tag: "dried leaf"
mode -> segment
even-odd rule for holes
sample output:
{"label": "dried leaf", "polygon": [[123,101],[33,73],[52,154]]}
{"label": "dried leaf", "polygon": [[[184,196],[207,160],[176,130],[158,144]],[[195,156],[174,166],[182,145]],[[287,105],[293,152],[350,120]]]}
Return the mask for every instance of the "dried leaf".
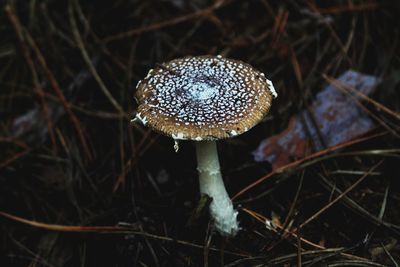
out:
{"label": "dried leaf", "polygon": [[[352,97],[332,85],[328,85],[319,93],[310,108],[311,117],[307,111],[302,111],[301,115],[304,119],[304,124],[300,115],[296,115],[291,118],[287,127],[284,131],[261,142],[259,146],[253,153],[255,161],[269,161],[275,169],[288,163],[297,158],[302,158],[314,150],[320,151],[324,148],[324,144],[328,147],[334,146],[352,139],[369,131],[375,127],[374,121],[370,119],[368,115],[356,102],[357,96]],[[365,95],[369,95],[373,92],[380,81],[376,77],[359,73],[355,71],[349,70],[337,79],[346,85],[353,88]],[[323,140],[322,143],[318,133],[319,132]]]}

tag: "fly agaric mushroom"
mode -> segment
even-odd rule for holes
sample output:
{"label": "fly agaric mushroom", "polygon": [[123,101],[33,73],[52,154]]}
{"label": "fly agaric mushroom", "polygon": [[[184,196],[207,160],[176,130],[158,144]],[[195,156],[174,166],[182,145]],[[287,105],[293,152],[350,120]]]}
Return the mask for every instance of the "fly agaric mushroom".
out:
{"label": "fly agaric mushroom", "polygon": [[147,76],[137,84],[135,97],[139,105],[137,111],[135,119],[155,130],[174,139],[177,151],[177,140],[191,140],[196,141],[196,149],[200,187],[200,192],[212,198],[210,206],[210,214],[216,230],[225,236],[235,236],[239,229],[236,211],[225,189],[221,174],[215,140],[233,137],[246,132],[255,125],[268,113],[272,100],[277,94],[271,82],[263,74],[244,62],[224,58],[220,56],[197,56],[177,59],[161,64],[150,70]]}

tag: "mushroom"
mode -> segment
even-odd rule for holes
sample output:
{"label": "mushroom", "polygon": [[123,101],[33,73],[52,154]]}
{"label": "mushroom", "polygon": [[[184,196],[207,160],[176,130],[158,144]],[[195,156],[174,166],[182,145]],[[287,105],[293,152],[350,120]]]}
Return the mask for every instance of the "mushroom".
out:
{"label": "mushroom", "polygon": [[221,174],[216,144],[216,140],[237,136],[247,131],[259,122],[268,113],[272,100],[277,94],[270,80],[262,73],[242,61],[224,58],[220,56],[196,56],[176,59],[165,63],[159,64],[148,72],[147,76],[137,84],[135,97],[139,105],[137,111],[135,119],[155,130],[174,139],[176,151],[178,140],[195,140],[200,188],[200,192],[212,198],[210,206],[210,214],[216,230],[224,236],[235,236],[239,229],[237,214],[224,186]]}

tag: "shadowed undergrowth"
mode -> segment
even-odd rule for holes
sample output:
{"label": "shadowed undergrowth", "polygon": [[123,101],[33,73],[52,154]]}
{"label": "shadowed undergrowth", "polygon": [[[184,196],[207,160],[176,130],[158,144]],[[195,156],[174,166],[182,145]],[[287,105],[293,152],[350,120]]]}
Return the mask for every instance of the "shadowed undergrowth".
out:
{"label": "shadowed undergrowth", "polygon": [[[182,1],[178,0],[124,1],[51,1],[4,1],[0,15],[0,251],[2,266],[294,266],[396,266],[400,260],[400,197],[398,177],[400,149],[399,134],[400,125],[399,4],[394,1],[281,1],[251,0]],[[238,209],[242,230],[235,239],[225,240],[212,232],[206,212],[195,212],[199,198],[194,147],[190,142],[181,142],[179,153],[173,151],[173,141],[130,121],[136,108],[133,96],[136,84],[157,63],[183,56],[217,54],[247,62],[266,74],[273,82],[279,94],[265,120],[249,132],[236,138],[219,142],[220,157],[226,186]],[[306,153],[273,170],[269,161],[256,162],[251,154],[263,140],[286,129],[291,118],[305,110],[313,119],[312,102],[327,83],[335,84],[335,78],[349,69],[378,77],[380,83],[373,94],[357,102],[375,123],[374,129],[363,135],[334,146],[325,146],[317,150],[308,137]]]}

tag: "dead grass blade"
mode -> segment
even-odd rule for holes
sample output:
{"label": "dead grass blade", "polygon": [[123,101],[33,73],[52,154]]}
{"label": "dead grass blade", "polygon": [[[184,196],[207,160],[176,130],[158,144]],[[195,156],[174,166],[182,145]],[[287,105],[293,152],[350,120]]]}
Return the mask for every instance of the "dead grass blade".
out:
{"label": "dead grass blade", "polygon": [[[167,237],[160,236],[140,231],[139,232],[137,227],[113,226],[73,226],[54,224],[48,224],[30,220],[9,214],[0,210],[0,215],[11,220],[19,222],[23,224],[28,225],[33,227],[50,231],[68,232],[85,233],[91,233],[114,234],[129,234],[142,236],[164,241],[168,241],[183,245],[201,249],[204,249],[204,246],[189,242]],[[237,256],[247,257],[250,255],[237,252],[227,251],[225,249],[225,253]],[[218,252],[221,250],[211,247],[208,249],[211,251]]]}
{"label": "dead grass blade", "polygon": [[[321,251],[339,251],[339,252],[344,249],[342,248],[327,248],[325,247],[308,240],[303,237],[301,237],[294,231],[287,229],[284,228],[281,224],[277,223],[272,223],[272,220],[256,212],[249,209],[244,208],[240,209],[244,211],[249,215],[265,225],[267,229],[272,231],[276,233],[280,233],[277,230],[283,231],[285,233],[286,237],[289,236],[293,238],[298,239],[305,244],[310,246]],[[351,254],[343,253],[339,253],[343,256],[353,259],[365,261],[369,261],[368,260]],[[296,257],[298,256],[297,252],[296,254],[292,254]],[[301,256],[304,252],[302,248]]]}
{"label": "dead grass blade", "polygon": [[5,8],[7,14],[10,20],[13,24],[19,36],[20,34],[22,39],[28,43],[35,53],[40,64],[52,88],[58,97],[61,103],[69,117],[76,131],[77,131],[78,137],[88,159],[92,159],[92,153],[91,153],[82,127],[79,120],[76,116],[72,111],[70,107],[69,103],[63,93],[63,92],[51,70],[49,69],[46,61],[33,39],[28,32],[24,29],[19,20],[16,14],[15,6],[8,4]]}
{"label": "dead grass blade", "polygon": [[390,109],[376,101],[355,89],[342,83],[342,82],[335,79],[325,74],[322,74],[322,77],[328,82],[332,84],[336,87],[344,91],[350,92],[353,94],[355,94],[362,99],[370,103],[374,106],[379,110],[381,110],[391,116],[398,120],[400,120],[400,114]]}
{"label": "dead grass blade", "polygon": [[344,191],[339,196],[322,208],[308,219],[299,226],[298,229],[300,229],[315,219],[321,214],[324,212],[340,200],[352,190],[359,184],[367,177],[378,167],[385,161],[383,159],[379,161],[379,162],[369,169],[367,173],[366,173],[361,177],[354,183]]}
{"label": "dead grass blade", "polygon": [[352,145],[367,141],[368,140],[385,135],[388,132],[380,132],[382,133],[373,134],[369,136],[363,137],[356,139],[343,143],[337,145],[317,152],[299,160],[290,163],[277,169],[258,179],[254,182],[244,188],[237,193],[232,197],[232,201],[236,199],[241,195],[253,188],[267,179],[276,174],[284,172],[294,168],[305,162],[309,161],[324,155]]}
{"label": "dead grass blade", "polygon": [[[103,93],[114,107],[121,115],[125,113],[122,108],[114,98],[108,89],[98,73],[93,65],[86,49],[83,41],[78,29],[71,1],[68,7],[68,11],[70,23],[74,38],[77,45],[81,53],[83,59],[92,75]],[[75,1],[72,1],[77,5],[79,4]]]}
{"label": "dead grass blade", "polygon": [[102,42],[106,43],[122,39],[127,38],[147,32],[161,29],[167,27],[171,26],[191,20],[196,19],[200,17],[207,16],[216,10],[220,8],[225,5],[226,0],[215,0],[215,3],[209,7],[196,11],[192,13],[180,16],[164,21],[156,23],[146,26],[131,30],[113,35],[107,37],[102,40]]}

